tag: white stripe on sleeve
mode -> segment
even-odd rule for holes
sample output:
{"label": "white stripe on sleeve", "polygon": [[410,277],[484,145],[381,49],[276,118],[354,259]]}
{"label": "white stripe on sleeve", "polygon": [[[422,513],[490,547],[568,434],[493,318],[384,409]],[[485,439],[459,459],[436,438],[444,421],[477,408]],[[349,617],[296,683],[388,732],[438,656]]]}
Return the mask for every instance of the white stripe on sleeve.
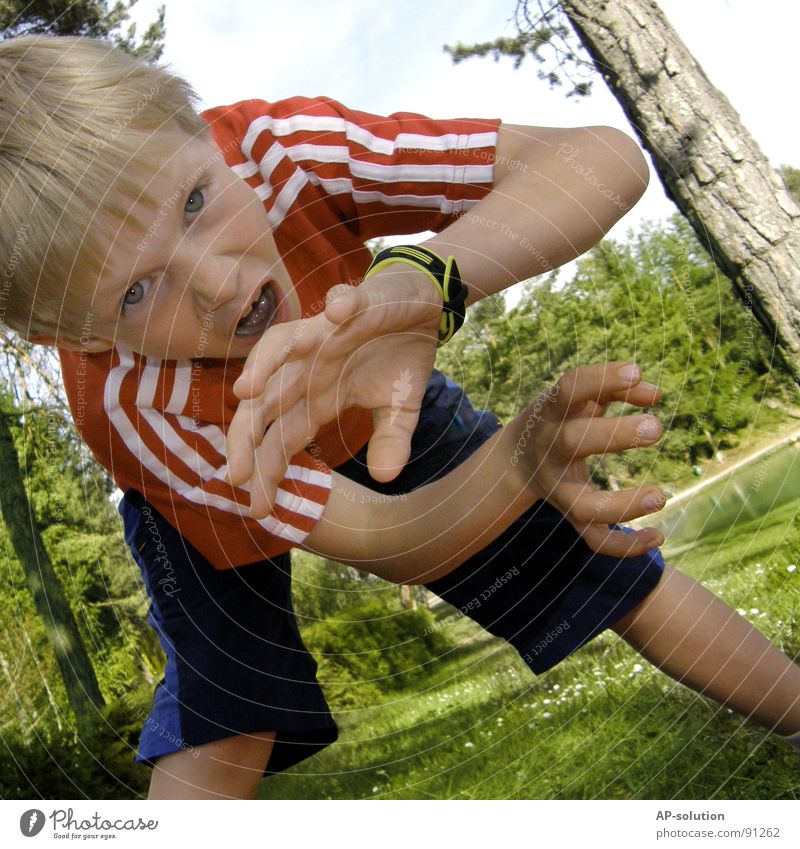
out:
{"label": "white stripe on sleeve", "polygon": [[255,175],[259,170],[258,164],[251,160],[247,161],[247,162],[231,166],[231,169],[242,179],[246,179]]}
{"label": "white stripe on sleeve", "polygon": [[280,224],[303,188],[309,182],[305,172],[298,168],[295,172],[287,181],[281,190],[268,213],[268,222],[273,229],[277,229]]}

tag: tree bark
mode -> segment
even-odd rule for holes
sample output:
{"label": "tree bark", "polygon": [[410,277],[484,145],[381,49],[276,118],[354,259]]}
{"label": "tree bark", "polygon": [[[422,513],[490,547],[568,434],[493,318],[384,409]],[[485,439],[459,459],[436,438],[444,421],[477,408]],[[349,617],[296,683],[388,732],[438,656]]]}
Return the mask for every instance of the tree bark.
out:
{"label": "tree bark", "polygon": [[0,409],[0,509],[10,538],[25,575],[37,612],[44,623],[48,639],[55,654],[70,706],[74,711],[78,733],[83,734],[94,726],[93,717],[104,705],[92,664],[80,635],[70,607],[43,543],[24,486],[18,458],[9,424],[9,414]]}
{"label": "tree bark", "polygon": [[399,587],[399,594],[401,605],[408,610],[415,610],[417,607],[417,603],[413,593],[413,586],[402,584]]}
{"label": "tree bark", "polygon": [[685,215],[722,270],[731,278],[741,299],[762,324],[796,377],[800,378],[800,209],[726,97],[709,80],[656,3],[651,0],[561,0],[560,4],[588,53],[620,104],[652,159],[667,193]]}

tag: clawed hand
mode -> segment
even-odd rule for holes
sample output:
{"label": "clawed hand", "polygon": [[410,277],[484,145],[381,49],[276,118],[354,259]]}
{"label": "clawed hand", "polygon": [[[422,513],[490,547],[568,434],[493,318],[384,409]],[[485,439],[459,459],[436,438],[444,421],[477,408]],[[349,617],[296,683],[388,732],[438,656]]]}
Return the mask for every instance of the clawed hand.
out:
{"label": "clawed hand", "polygon": [[581,367],[565,374],[546,392],[541,395],[509,426],[518,437],[510,461],[523,478],[522,483],[564,514],[592,550],[617,557],[638,555],[663,543],[663,534],[652,528],[634,532],[610,529],[609,525],[628,521],[661,510],[667,497],[658,487],[651,486],[615,491],[599,491],[591,485],[587,457],[653,445],[662,437],[662,427],[658,419],[648,413],[603,418],[608,403],[620,400],[643,408],[654,404],[662,397],[658,387],[642,382],[640,369],[636,365],[615,362]]}
{"label": "clawed hand", "polygon": [[312,318],[281,324],[269,330],[251,352],[234,389],[241,401],[227,434],[228,478],[235,486],[250,481],[251,514],[258,519],[271,513],[276,491],[293,456],[308,445],[323,425],[338,418],[345,409],[356,406],[372,411],[374,427],[367,458],[370,472],[377,481],[393,480],[408,460],[411,438],[418,420],[420,406],[434,362],[441,305],[440,295],[421,272],[398,265],[382,271],[357,287],[342,286],[330,291],[325,312]]}

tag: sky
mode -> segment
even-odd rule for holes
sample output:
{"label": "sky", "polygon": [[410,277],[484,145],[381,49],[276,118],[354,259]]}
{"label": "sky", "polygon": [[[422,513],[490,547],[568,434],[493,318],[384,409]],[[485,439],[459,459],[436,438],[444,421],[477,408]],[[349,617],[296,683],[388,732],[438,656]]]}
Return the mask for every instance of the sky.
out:
{"label": "sky", "polygon": [[[409,110],[437,117],[497,117],[510,123],[552,126],[610,125],[632,132],[621,109],[600,78],[590,98],[565,98],[563,89],[552,90],[536,78],[535,65],[528,60],[516,71],[511,60],[473,59],[455,66],[441,48],[443,44],[472,43],[516,32],[511,20],[516,0],[487,0],[467,4],[461,0],[292,0],[227,0],[138,0],[133,19],[151,21],[160,2],[166,2],[166,47],[163,60],[192,83],[207,107],[249,98],[274,100],[295,95],[326,95],[354,108],[378,114]],[[789,0],[759,0],[755,14],[753,0],[662,0],[660,5],[714,85],[724,92],[773,163],[800,165],[796,142],[800,132],[800,111],[793,106],[792,90],[797,77],[797,38],[800,8]],[[619,238],[643,219],[663,219],[675,211],[655,177],[641,202],[611,232]]]}

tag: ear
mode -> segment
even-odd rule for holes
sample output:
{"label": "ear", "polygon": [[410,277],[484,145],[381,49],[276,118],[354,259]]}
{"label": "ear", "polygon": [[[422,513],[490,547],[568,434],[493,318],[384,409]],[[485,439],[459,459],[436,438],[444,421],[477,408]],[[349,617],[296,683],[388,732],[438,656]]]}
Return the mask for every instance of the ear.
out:
{"label": "ear", "polygon": [[97,338],[84,336],[81,341],[58,337],[58,338],[46,335],[34,335],[27,338],[30,343],[62,348],[73,351],[92,353],[99,353],[111,349],[114,345],[110,341]]}

